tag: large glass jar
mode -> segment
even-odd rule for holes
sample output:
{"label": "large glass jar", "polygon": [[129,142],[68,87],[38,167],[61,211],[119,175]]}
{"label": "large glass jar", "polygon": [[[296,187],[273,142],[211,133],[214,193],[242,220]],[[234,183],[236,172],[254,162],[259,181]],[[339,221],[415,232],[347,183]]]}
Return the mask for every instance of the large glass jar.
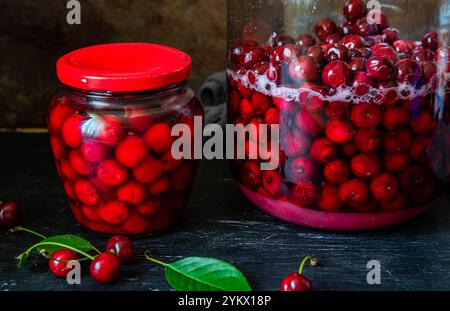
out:
{"label": "large glass jar", "polygon": [[[229,94],[228,116],[230,123],[248,125],[279,124],[279,167],[272,170],[261,170],[262,158],[232,161],[231,165],[234,177],[246,197],[258,207],[281,219],[304,226],[334,230],[358,230],[380,228],[404,222],[428,210],[445,189],[450,173],[449,87],[450,51],[447,45],[450,16],[450,0],[419,1],[411,0],[370,1],[356,0],[291,0],[281,1],[259,0],[229,0],[229,33],[228,74]],[[246,148],[261,148],[267,141],[252,142],[247,137]]]}
{"label": "large glass jar", "polygon": [[171,149],[174,139],[171,135],[171,129],[176,124],[186,124],[192,129],[195,115],[203,116],[203,109],[186,82],[190,72],[190,57],[177,50],[157,45],[137,43],[92,46],[62,56],[57,65],[58,77],[63,85],[54,98],[49,108],[48,125],[52,149],[58,173],[63,183],[72,211],[79,223],[92,230],[108,234],[141,235],[157,233],[168,229],[180,221],[188,200],[196,169],[196,161],[188,159],[176,159],[172,156]]}

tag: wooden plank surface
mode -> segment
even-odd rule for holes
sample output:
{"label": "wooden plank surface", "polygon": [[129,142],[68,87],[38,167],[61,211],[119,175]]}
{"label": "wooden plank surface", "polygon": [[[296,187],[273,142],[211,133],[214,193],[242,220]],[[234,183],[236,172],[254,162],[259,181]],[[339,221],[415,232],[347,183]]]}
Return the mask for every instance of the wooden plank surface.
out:
{"label": "wooden plank surface", "polygon": [[[202,161],[200,166],[189,209],[184,222],[172,232],[135,241],[138,257],[130,265],[123,267],[120,278],[116,283],[106,286],[97,284],[88,277],[88,272],[83,273],[82,285],[67,285],[65,281],[52,276],[48,270],[46,260],[35,254],[24,269],[18,271],[14,257],[34,241],[33,237],[23,234],[0,233],[0,290],[168,290],[161,268],[144,260],[142,253],[148,249],[159,259],[168,262],[192,255],[217,257],[231,262],[242,270],[255,290],[278,290],[280,282],[285,275],[297,269],[299,258],[309,254],[318,256],[322,265],[313,269],[308,267],[305,272],[312,280],[316,290],[450,290],[450,198],[446,196],[438,200],[433,210],[411,222],[394,228],[377,231],[354,233],[339,233],[314,230],[288,224],[266,215],[255,208],[242,196],[234,184],[225,161]],[[101,248],[106,238],[90,232],[76,223],[71,215],[60,184],[57,178],[45,134],[21,134],[1,133],[0,138],[0,199],[14,199],[21,202],[25,210],[24,225],[38,230],[48,235],[66,233],[80,234]],[[382,266],[381,285],[369,286],[366,281],[366,263],[373,259],[380,260]]]}

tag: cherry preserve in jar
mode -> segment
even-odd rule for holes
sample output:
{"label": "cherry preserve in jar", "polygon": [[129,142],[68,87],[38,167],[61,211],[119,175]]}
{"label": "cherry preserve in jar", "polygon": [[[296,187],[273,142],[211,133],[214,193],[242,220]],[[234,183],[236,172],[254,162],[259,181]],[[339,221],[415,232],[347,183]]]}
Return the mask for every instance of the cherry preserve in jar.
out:
{"label": "cherry preserve in jar", "polygon": [[62,56],[57,63],[57,75],[63,85],[52,101],[49,109],[48,123],[51,145],[57,169],[73,213],[80,224],[94,231],[110,234],[135,235],[146,235],[165,231],[180,221],[187,203],[196,171],[195,160],[185,159],[177,160],[172,156],[171,147],[175,138],[171,136],[171,128],[176,124],[185,124],[192,128],[194,116],[203,116],[203,108],[186,82],[190,74],[191,61],[188,55],[178,50],[160,45],[141,43],[117,43],[87,47]]}
{"label": "cherry preserve in jar", "polygon": [[[261,170],[262,158],[232,161],[231,168],[240,188],[249,200],[263,210],[286,221],[305,226],[334,230],[358,230],[380,228],[404,222],[428,210],[447,188],[450,172],[450,100],[450,51],[449,46],[450,0],[420,1],[407,0],[375,1],[353,0],[270,1],[266,0],[229,0],[228,109],[229,120],[235,124],[279,124],[279,167],[272,170]],[[265,142],[252,143],[248,137],[248,148],[260,148]]]}

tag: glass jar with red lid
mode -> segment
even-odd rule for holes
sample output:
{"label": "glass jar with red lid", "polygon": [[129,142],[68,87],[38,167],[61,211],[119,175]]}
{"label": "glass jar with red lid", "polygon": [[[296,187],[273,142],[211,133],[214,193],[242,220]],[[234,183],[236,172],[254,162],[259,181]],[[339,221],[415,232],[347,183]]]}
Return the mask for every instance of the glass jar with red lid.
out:
{"label": "glass jar with red lid", "polygon": [[92,230],[106,234],[146,235],[165,231],[180,221],[188,201],[196,170],[196,161],[189,159],[175,159],[170,151],[175,138],[170,134],[174,124],[185,124],[192,128],[195,116],[203,116],[202,106],[186,82],[190,74],[191,61],[188,55],[178,50],[160,45],[141,43],[116,43],[93,46],[77,50],[63,56],[57,61],[57,74],[62,86],[51,102],[48,117],[48,126],[55,163],[72,211],[79,223]]}
{"label": "glass jar with red lid", "polygon": [[[246,125],[279,125],[279,168],[263,171],[259,165],[266,160],[260,157],[232,162],[231,167],[240,189],[256,206],[277,217],[299,225],[332,230],[356,230],[380,228],[404,222],[428,210],[448,187],[450,172],[450,100],[450,50],[448,46],[450,23],[450,0],[425,1],[393,0],[368,1],[364,0],[314,0],[308,1],[228,0],[229,39],[228,68],[229,96],[228,115],[231,123]],[[267,142],[254,142],[248,137],[246,144],[251,152],[263,145],[267,151]]]}

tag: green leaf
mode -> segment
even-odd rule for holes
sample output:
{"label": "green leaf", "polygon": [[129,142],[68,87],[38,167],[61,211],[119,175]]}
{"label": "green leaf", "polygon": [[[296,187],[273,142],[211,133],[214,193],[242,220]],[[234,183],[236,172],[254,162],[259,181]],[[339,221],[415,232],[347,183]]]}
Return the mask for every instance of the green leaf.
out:
{"label": "green leaf", "polygon": [[179,291],[251,291],[251,288],[244,275],[234,266],[224,261],[212,258],[196,257],[188,257],[173,263],[165,264],[165,275],[166,279],[173,288]]}
{"label": "green leaf", "polygon": [[[96,248],[88,241],[76,235],[55,235],[57,236],[52,236],[42,240],[40,243],[52,242],[57,243],[66,244],[64,245],[70,246],[84,252],[88,252]],[[62,248],[56,245],[43,245],[36,248],[40,251],[46,251],[50,255]]]}

